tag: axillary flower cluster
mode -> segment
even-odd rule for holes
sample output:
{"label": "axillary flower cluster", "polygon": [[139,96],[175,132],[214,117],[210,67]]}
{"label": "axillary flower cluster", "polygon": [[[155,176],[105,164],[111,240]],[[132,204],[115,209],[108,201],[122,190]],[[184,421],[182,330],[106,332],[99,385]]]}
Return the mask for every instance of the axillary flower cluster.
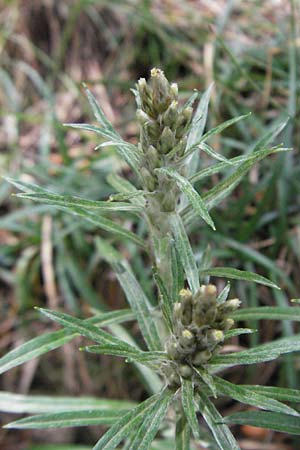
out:
{"label": "axillary flower cluster", "polygon": [[234,325],[234,320],[229,315],[241,305],[239,299],[232,299],[225,302],[218,302],[217,293],[217,287],[211,284],[201,286],[197,293],[193,296],[190,290],[186,289],[182,289],[179,294],[180,302],[174,303],[173,314],[173,332],[166,344],[166,350],[168,355],[172,362],[165,365],[163,371],[170,385],[180,384],[180,377],[186,378],[190,378],[193,373],[192,366],[199,367],[204,366],[222,347],[225,336],[224,332],[230,329]]}

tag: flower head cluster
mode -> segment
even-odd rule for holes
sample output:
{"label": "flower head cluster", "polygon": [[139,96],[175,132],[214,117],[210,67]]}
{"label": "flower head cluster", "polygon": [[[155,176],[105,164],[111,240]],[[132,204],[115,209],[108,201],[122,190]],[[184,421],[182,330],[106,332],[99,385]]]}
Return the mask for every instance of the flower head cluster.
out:
{"label": "flower head cluster", "polygon": [[181,301],[174,304],[173,313],[173,333],[166,344],[166,350],[170,359],[176,364],[170,364],[164,371],[171,384],[180,377],[190,377],[192,374],[191,366],[199,367],[204,365],[221,349],[224,338],[224,331],[229,330],[233,326],[234,322],[230,315],[235,310],[239,307],[240,303],[239,299],[232,299],[222,303],[218,303],[217,298],[217,289],[213,284],[202,285],[197,293],[193,296],[190,290],[184,289],[180,291],[179,296]]}
{"label": "flower head cluster", "polygon": [[140,174],[144,188],[151,192],[156,191],[156,199],[160,205],[160,210],[166,212],[170,212],[175,209],[177,198],[177,189],[174,182],[163,175],[155,172],[155,169],[166,166],[170,168],[175,161],[183,155],[186,147],[187,137],[187,130],[192,118],[193,109],[189,106],[180,108],[178,104],[178,88],[176,83],[169,83],[164,74],[160,69],[152,69],[151,74],[151,79],[149,83],[143,78],[138,81],[137,88],[137,119],[140,125],[140,138],[139,149],[143,156],[141,159],[141,169]]}

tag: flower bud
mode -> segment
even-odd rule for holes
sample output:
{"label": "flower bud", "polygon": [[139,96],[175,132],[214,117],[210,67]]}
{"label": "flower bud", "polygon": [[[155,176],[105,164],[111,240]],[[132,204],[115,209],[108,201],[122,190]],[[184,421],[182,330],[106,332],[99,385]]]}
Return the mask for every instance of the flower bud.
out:
{"label": "flower bud", "polygon": [[224,338],[224,334],[222,330],[212,329],[208,331],[207,335],[208,343],[209,343],[214,346],[215,345],[220,344],[218,343],[223,342]]}
{"label": "flower bud", "polygon": [[166,351],[169,357],[170,358],[174,360],[180,359],[180,348],[178,343],[173,341],[168,341],[166,345]]}
{"label": "flower bud", "polygon": [[184,329],[181,334],[180,338],[179,339],[179,344],[184,347],[190,347],[193,345],[195,338],[194,334],[189,330],[188,329]]}
{"label": "flower bud", "polygon": [[175,209],[177,201],[177,197],[172,189],[171,191],[166,193],[163,198],[161,205],[161,210],[165,212],[173,212]]}
{"label": "flower bud", "polygon": [[193,307],[192,303],[193,299],[191,291],[186,289],[182,289],[179,293],[180,298],[182,303],[182,313],[181,320],[183,325],[188,325],[191,323],[192,317],[192,307]]}
{"label": "flower bud", "polygon": [[192,361],[195,366],[200,366],[203,364],[204,364],[211,358],[212,354],[209,350],[204,350],[197,353],[196,354]]}
{"label": "flower bud", "polygon": [[172,101],[171,105],[169,107],[166,112],[162,115],[162,123],[164,126],[168,126],[173,129],[176,127],[176,124],[178,116],[178,102],[176,101]]}
{"label": "flower bud", "polygon": [[170,93],[173,100],[177,100],[178,96],[178,87],[177,83],[172,83],[170,86]]}
{"label": "flower bud", "polygon": [[184,378],[189,378],[191,377],[193,372],[191,367],[185,364],[183,364],[179,366],[179,371],[180,375]]}
{"label": "flower bud", "polygon": [[238,299],[237,298],[229,300],[221,305],[220,304],[219,310],[223,312],[223,314],[229,314],[233,312],[237,309],[238,309],[241,303],[242,302]]}
{"label": "flower bud", "polygon": [[159,156],[157,149],[153,146],[151,145],[147,148],[146,157],[148,166],[152,169],[159,167],[160,163]]}
{"label": "flower bud", "polygon": [[173,319],[175,322],[179,320],[181,318],[182,310],[182,304],[179,302],[175,302],[173,308]]}
{"label": "flower bud", "polygon": [[174,148],[175,144],[175,138],[174,134],[169,127],[165,127],[163,131],[159,140],[161,152],[165,154],[166,154]]}
{"label": "flower bud", "polygon": [[169,83],[164,74],[162,70],[155,68],[151,69],[151,76],[153,91],[153,105],[156,111],[159,113],[165,112],[171,102],[171,94],[170,87]]}
{"label": "flower bud", "polygon": [[137,119],[140,124],[143,125],[148,124],[146,123],[154,122],[153,119],[151,119],[147,113],[141,109],[137,109],[136,114]]}
{"label": "flower bud", "polygon": [[140,172],[147,189],[150,191],[154,191],[156,187],[156,182],[155,178],[154,178],[146,167],[142,167]]}
{"label": "flower bud", "polygon": [[221,328],[226,331],[227,330],[229,330],[234,324],[234,320],[230,318],[226,318],[228,319],[223,320],[220,325],[220,329]]}

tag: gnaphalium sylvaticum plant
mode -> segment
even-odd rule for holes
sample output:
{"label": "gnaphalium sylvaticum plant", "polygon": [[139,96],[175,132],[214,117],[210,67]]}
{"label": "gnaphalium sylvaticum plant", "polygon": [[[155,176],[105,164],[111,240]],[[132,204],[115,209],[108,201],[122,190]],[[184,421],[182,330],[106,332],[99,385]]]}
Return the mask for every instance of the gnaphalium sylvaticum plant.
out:
{"label": "gnaphalium sylvaticum plant", "polygon": [[[56,311],[40,309],[41,313],[63,326],[63,330],[39,336],[10,352],[0,360],[0,371],[4,371],[66,343],[79,334],[96,343],[82,349],[89,352],[123,357],[136,366],[150,394],[149,398],[137,405],[128,402],[86,398],[67,399],[27,397],[31,409],[26,410],[26,398],[22,398],[24,412],[40,413],[6,425],[7,428],[39,428],[77,426],[103,424],[111,426],[95,445],[93,450],[122,448],[127,450],[157,448],[164,441],[164,448],[186,450],[197,447],[197,442],[210,447],[228,450],[239,449],[238,445],[227,424],[248,424],[294,434],[300,433],[300,414],[283,401],[300,401],[300,391],[268,386],[234,385],[217,374],[229,367],[273,360],[282,354],[300,350],[300,337],[296,335],[235,353],[226,351],[225,342],[232,337],[253,332],[250,328],[234,328],[235,321],[254,319],[299,320],[300,315],[298,307],[283,307],[240,308],[240,300],[229,296],[229,283],[220,293],[214,284],[200,284],[200,278],[208,282],[209,276],[245,280],[277,288],[271,281],[257,274],[224,267],[209,268],[207,264],[196,262],[187,233],[188,226],[198,220],[215,229],[209,210],[223,199],[239,182],[254,164],[271,154],[289,150],[280,146],[269,148],[265,145],[283,128],[284,124],[271,136],[263,136],[252,153],[228,159],[213,150],[207,143],[208,138],[247,116],[241,116],[230,120],[204,133],[210,92],[209,88],[201,97],[194,112],[193,105],[198,99],[198,93],[194,93],[184,106],[179,105],[177,83],[170,84],[160,69],[152,69],[150,82],[140,78],[134,91],[137,104],[137,118],[140,128],[140,139],[138,145],[125,142],[109,122],[90,91],[86,88],[88,98],[100,126],[71,123],[72,127],[96,132],[105,140],[98,147],[113,146],[130,167],[136,178],[136,186],[120,176],[112,174],[109,178],[111,184],[118,192],[105,202],[88,200],[77,197],[56,195],[35,185],[9,179],[18,188],[24,191],[19,197],[43,202],[53,205],[93,223],[117,237],[133,241],[148,257],[153,267],[153,279],[157,287],[158,297],[156,302],[147,298],[129,264],[116,249],[100,237],[96,237],[96,245],[100,255],[112,266],[128,300],[131,309],[94,313],[92,317],[84,320]],[[140,217],[146,224],[147,238],[137,235],[105,216],[122,210]],[[222,417],[213,401],[221,396],[227,396],[237,401],[257,408]],[[129,335],[120,334],[115,324],[137,319],[147,349],[139,347]],[[229,169],[230,174],[209,189],[198,192],[193,185],[211,175]],[[215,159],[216,163],[199,170],[202,152]],[[20,399],[9,393],[2,393],[2,397],[19,403]],[[109,327],[110,333],[102,328]]]}

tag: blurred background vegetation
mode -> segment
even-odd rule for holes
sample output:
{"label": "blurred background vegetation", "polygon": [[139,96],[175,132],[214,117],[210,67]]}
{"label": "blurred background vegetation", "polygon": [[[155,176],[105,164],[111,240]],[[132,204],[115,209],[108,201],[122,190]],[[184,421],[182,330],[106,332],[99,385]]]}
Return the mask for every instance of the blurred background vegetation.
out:
{"label": "blurred background vegetation", "polygon": [[[208,125],[212,127],[227,119],[252,111],[252,115],[210,142],[215,150],[228,157],[247,154],[261,135],[289,117],[288,125],[277,135],[277,141],[294,151],[272,156],[251,171],[229,199],[211,213],[218,232],[211,232],[202,223],[191,229],[193,247],[199,259],[204,250],[214,264],[254,271],[275,281],[282,287],[281,292],[243,282],[232,283],[233,290],[246,305],[287,305],[291,298],[300,298],[300,162],[299,158],[300,130],[299,109],[300,73],[300,3],[296,0],[192,0],[188,1],[160,0],[0,0],[0,103],[1,107],[0,152],[0,174],[36,183],[58,193],[72,194],[91,199],[106,199],[114,190],[107,178],[110,173],[121,173],[130,179],[132,175],[111,147],[94,151],[99,139],[94,135],[62,127],[63,122],[88,122],[94,120],[80,84],[85,81],[97,98],[108,117],[124,138],[136,143],[138,131],[135,121],[135,105],[130,89],[139,77],[147,77],[153,65],[162,68],[170,79],[178,82],[183,101],[195,89],[202,91],[214,82]],[[42,321],[32,307],[36,305],[65,310],[83,316],[89,315],[89,307],[121,308],[125,306],[124,297],[111,271],[101,259],[95,244],[96,235],[104,236],[119,248],[131,261],[145,290],[151,292],[153,287],[150,267],[138,250],[89,224],[48,206],[13,198],[11,185],[0,179],[0,316],[0,350],[2,354],[42,332],[55,329],[55,325]],[[145,396],[146,388],[137,378],[132,367],[115,358],[88,356],[78,352],[79,339],[50,354],[9,371],[1,380],[0,389],[25,394],[88,395],[139,400]],[[99,435],[99,427],[91,427],[87,430],[23,431],[0,430],[0,447],[4,450],[40,450],[39,444],[52,443],[57,450],[64,442],[91,445]],[[276,362],[236,371],[231,376],[233,381],[299,387],[300,358],[288,355]],[[243,450],[287,450],[295,447],[293,441],[278,433],[244,427],[237,430]],[[235,343],[245,345],[291,334],[296,331],[291,323],[264,322],[247,324],[260,332]],[[128,216],[125,224],[143,235],[143,227]],[[239,406],[223,401],[223,413],[236,411]],[[216,175],[212,180],[201,182],[198,187],[204,191],[219,179]],[[210,163],[209,157],[203,156],[202,167]],[[132,326],[130,332],[137,336],[138,330]],[[11,418],[3,415],[4,424]]]}

